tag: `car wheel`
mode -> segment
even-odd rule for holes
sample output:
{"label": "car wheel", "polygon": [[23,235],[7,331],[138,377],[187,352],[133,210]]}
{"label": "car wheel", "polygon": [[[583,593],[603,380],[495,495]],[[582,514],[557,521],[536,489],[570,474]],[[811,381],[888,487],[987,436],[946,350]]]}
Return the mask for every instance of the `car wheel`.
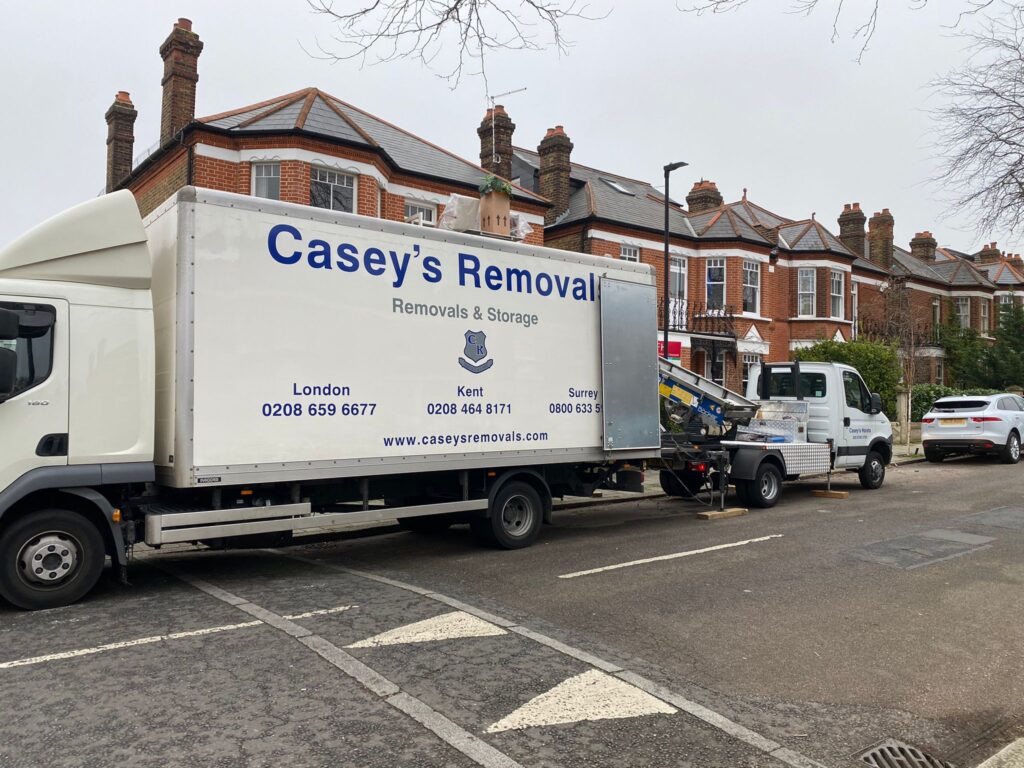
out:
{"label": "car wheel", "polygon": [[867,455],[864,463],[858,472],[860,482],[863,488],[872,490],[881,487],[884,481],[886,472],[885,462],[880,453],[876,451],[870,451]]}
{"label": "car wheel", "polygon": [[759,466],[753,481],[745,482],[744,495],[749,506],[760,508],[769,508],[775,505],[781,492],[782,480],[782,474],[774,463],[764,462]]}
{"label": "car wheel", "polygon": [[534,543],[539,535],[543,519],[543,506],[540,495],[534,487],[525,482],[513,481],[502,487],[493,500],[488,517],[474,517],[471,521],[471,530],[480,543],[490,546],[506,549],[517,549],[527,547]]}
{"label": "car wheel", "polygon": [[924,448],[924,454],[927,461],[933,463],[941,463],[945,456],[941,451],[933,448]]}
{"label": "car wheel", "polygon": [[34,610],[63,606],[77,601],[95,585],[101,575],[106,555],[102,535],[92,523],[80,514],[68,510],[50,509],[28,515],[12,523],[0,538],[0,595],[17,607]]}
{"label": "car wheel", "polygon": [[1007,443],[1000,454],[1001,462],[1008,464],[1015,464],[1019,462],[1021,457],[1021,443],[1019,435],[1013,430],[1009,436]]}

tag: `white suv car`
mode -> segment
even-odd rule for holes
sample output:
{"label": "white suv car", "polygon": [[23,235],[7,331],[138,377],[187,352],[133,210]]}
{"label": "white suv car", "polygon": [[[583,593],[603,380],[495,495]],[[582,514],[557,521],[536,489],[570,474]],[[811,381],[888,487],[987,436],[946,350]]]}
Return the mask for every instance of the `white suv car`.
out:
{"label": "white suv car", "polygon": [[922,442],[927,461],[940,462],[948,455],[972,453],[998,454],[1004,463],[1018,463],[1021,455],[1021,436],[1024,432],[1024,398],[1010,394],[991,395],[965,395],[944,397],[935,402],[921,420]]}

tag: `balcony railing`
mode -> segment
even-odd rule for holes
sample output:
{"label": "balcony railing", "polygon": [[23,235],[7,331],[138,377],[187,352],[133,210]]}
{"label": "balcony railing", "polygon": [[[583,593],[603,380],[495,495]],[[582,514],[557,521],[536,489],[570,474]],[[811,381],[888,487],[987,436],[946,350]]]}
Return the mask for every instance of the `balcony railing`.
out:
{"label": "balcony railing", "polygon": [[[735,337],[735,324],[736,308],[731,305],[709,305],[705,303],[670,298],[668,306],[668,330],[673,331],[686,331],[702,334]],[[664,304],[662,300],[659,304],[659,327],[662,323],[664,315]]]}

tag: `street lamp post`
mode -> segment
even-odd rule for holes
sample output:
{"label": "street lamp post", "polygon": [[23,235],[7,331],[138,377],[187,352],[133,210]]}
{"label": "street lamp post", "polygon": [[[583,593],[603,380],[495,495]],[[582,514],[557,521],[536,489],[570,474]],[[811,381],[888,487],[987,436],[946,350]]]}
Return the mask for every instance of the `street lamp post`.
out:
{"label": "street lamp post", "polygon": [[663,310],[662,314],[663,332],[663,356],[669,358],[669,302],[670,280],[670,217],[669,194],[669,178],[672,171],[689,165],[685,162],[676,162],[664,165],[664,263],[663,286]]}

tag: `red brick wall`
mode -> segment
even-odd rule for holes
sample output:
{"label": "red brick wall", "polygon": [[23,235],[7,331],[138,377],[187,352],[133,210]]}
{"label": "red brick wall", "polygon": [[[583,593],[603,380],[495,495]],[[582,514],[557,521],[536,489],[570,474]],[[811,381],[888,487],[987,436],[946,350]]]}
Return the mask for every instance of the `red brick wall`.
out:
{"label": "red brick wall", "polygon": [[309,163],[298,161],[281,161],[280,197],[281,201],[310,205],[310,175],[311,167]]}

